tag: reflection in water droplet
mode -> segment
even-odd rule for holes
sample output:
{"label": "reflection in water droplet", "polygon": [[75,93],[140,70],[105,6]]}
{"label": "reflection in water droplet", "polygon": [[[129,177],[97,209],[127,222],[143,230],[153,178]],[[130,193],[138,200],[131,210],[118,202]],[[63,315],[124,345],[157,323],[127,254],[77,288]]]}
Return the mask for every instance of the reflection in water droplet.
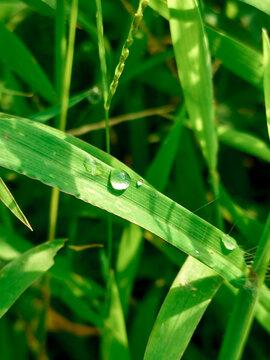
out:
{"label": "reflection in water droplet", "polygon": [[226,249],[226,250],[230,251],[234,250],[237,246],[237,245],[234,239],[229,236],[230,235],[222,234],[221,239],[222,244]]}
{"label": "reflection in water droplet", "polygon": [[113,169],[110,174],[110,182],[112,187],[116,190],[125,190],[129,187],[131,179],[130,180],[130,176],[124,171],[122,170]]}
{"label": "reflection in water droplet", "polygon": [[98,103],[101,99],[102,95],[102,93],[99,87],[98,86],[94,86],[90,91],[88,96],[87,97],[88,102],[93,105]]}
{"label": "reflection in water droplet", "polygon": [[141,179],[139,180],[138,180],[136,184],[138,186],[136,187],[141,187],[143,184],[143,180]]}
{"label": "reflection in water droplet", "polygon": [[88,172],[89,170],[90,172],[90,174],[94,176],[96,174],[97,166],[96,162],[90,155],[85,159],[84,164],[84,165]]}

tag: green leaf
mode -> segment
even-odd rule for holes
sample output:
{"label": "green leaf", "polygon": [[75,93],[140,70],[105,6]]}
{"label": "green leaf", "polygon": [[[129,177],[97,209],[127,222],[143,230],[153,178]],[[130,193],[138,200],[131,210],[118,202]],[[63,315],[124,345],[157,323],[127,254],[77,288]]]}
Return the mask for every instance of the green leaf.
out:
{"label": "green leaf", "polygon": [[222,278],[218,276],[215,272],[194,259],[189,257],[176,277],[162,306],[156,321],[145,353],[144,360],[157,359],[164,359],[176,360],[180,359],[187,346],[194,331],[211,300],[222,282]]}
{"label": "green leaf", "polygon": [[31,230],[32,230],[31,226],[14,198],[8,188],[4,182],[2,178],[0,178],[0,199],[10,210],[15,216]]}
{"label": "green leaf", "polygon": [[[266,116],[268,132],[268,133],[270,139],[270,45],[269,38],[267,32],[263,28],[263,45],[264,65],[264,92],[265,98]],[[269,9],[270,11],[270,6]]]}
{"label": "green leaf", "polygon": [[[104,209],[137,224],[159,236],[173,245],[214,269],[222,276],[230,281],[237,280],[245,275],[246,269],[242,251],[238,246],[232,251],[227,251],[223,244],[224,233],[157,191],[145,181],[142,186],[138,187],[137,182],[141,177],[119,161],[98,149],[58,130],[52,128],[45,125],[24,119],[2,114],[0,118],[0,165],[17,171],[55,187],[93,205]],[[130,178],[126,190],[120,191],[113,188],[110,181],[110,174],[113,169],[126,171]]]}
{"label": "green leaf", "polygon": [[178,72],[184,94],[186,107],[194,130],[199,142],[206,161],[210,169],[216,169],[217,157],[217,140],[214,122],[214,107],[212,81],[211,66],[211,62],[207,38],[204,32],[204,27],[199,8],[195,0],[168,0],[168,5],[170,13],[170,21],[169,19],[172,40],[174,49]]}
{"label": "green leaf", "polygon": [[37,279],[53,265],[53,259],[56,254],[64,245],[64,240],[54,240],[56,241],[47,242],[33,248],[23,254],[1,269],[0,274],[0,290],[1,294],[0,305],[0,318],[4,315],[22,293]]}
{"label": "green leaf", "polygon": [[102,350],[103,358],[110,360],[120,359],[126,360],[130,359],[126,329],[125,322],[120,299],[118,290],[116,282],[112,272],[110,280],[111,284],[110,289],[111,289],[110,296],[109,312],[108,315],[104,321],[104,327],[102,337]]}
{"label": "green leaf", "polygon": [[[39,122],[43,123],[48,121],[54,117],[60,114],[61,110],[61,106],[60,105],[56,105],[51,107],[32,115],[29,118]],[[78,94],[73,96],[69,99],[69,103],[68,107],[69,109],[73,107],[89,97],[93,94],[93,91],[95,91],[96,87],[94,87],[86,90]]]}
{"label": "green leaf", "polygon": [[[240,77],[257,87],[262,89],[263,67],[263,61],[262,54],[258,51],[243,43],[238,40],[233,38],[221,30],[214,29],[205,25],[205,31],[207,35],[212,56],[213,56],[221,61],[223,65]],[[149,5],[168,21],[169,19],[169,11],[165,4],[162,0],[152,0]]]}
{"label": "green leaf", "polygon": [[249,4],[250,5],[264,12],[269,15],[270,15],[270,1],[268,0],[237,0],[243,3]]}
{"label": "green leaf", "polygon": [[47,76],[39,65],[34,59],[33,56],[19,38],[13,33],[7,30],[1,21],[0,23],[0,46],[2,50],[1,53],[1,61],[2,61],[34,90],[44,97],[48,102],[53,103],[55,98],[54,90]]}
{"label": "green leaf", "polygon": [[[116,276],[119,287],[119,291],[124,313],[126,313],[128,304],[128,300],[130,296],[141,252],[143,240],[143,232],[139,227],[131,223],[124,231],[121,239],[116,262],[117,276]],[[182,109],[179,114],[176,122],[162,144],[156,156],[148,169],[146,177],[149,182],[162,192],[167,184],[177,150],[182,131],[183,123],[184,109]]]}
{"label": "green leaf", "polygon": [[218,128],[218,132],[219,140],[225,144],[239,150],[256,157],[265,161],[270,162],[270,149],[269,145],[259,138],[253,135],[236,130],[225,125],[219,125]]}
{"label": "green leaf", "polygon": [[258,51],[220,31],[215,30],[207,26],[205,27],[207,34],[208,38],[212,56],[220,60],[224,66],[237,75],[258,88],[262,88],[263,68],[263,61],[262,54]]}

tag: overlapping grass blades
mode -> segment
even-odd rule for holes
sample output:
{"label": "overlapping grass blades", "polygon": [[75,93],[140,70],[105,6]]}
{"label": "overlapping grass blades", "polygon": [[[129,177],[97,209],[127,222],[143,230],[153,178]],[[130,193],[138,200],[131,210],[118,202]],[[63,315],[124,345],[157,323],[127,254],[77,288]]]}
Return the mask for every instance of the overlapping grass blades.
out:
{"label": "overlapping grass blades", "polygon": [[[246,268],[242,251],[237,247],[232,251],[227,251],[222,242],[223,233],[219,230],[161,194],[146,183],[138,189],[135,183],[141,178],[119,161],[90,145],[57,130],[28,120],[2,114],[0,121],[0,130],[2,151],[0,155],[0,164],[58,188],[96,206],[100,207],[140,225],[161,237],[182,250],[208,265],[230,281],[238,279],[245,275]],[[110,173],[113,168],[124,169],[131,176],[131,183],[128,189],[122,193],[116,192],[110,185]],[[96,166],[93,171],[92,164],[92,157]]]}

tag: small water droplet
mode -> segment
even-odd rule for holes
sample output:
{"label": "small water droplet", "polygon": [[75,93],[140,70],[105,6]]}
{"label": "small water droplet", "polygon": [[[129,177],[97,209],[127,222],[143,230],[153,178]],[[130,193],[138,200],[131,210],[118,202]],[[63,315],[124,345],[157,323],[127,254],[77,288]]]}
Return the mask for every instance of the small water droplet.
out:
{"label": "small water droplet", "polygon": [[143,180],[141,179],[137,181],[136,184],[137,187],[141,187],[143,184]]}
{"label": "small water droplet", "polygon": [[96,162],[93,157],[90,156],[90,155],[85,159],[84,164],[85,168],[90,172],[90,174],[94,176],[96,174],[97,166]]}
{"label": "small water droplet", "polygon": [[125,190],[129,187],[131,179],[130,178],[130,177],[125,171],[121,170],[113,169],[110,174],[110,182],[112,187],[116,190]]}
{"label": "small water droplet", "polygon": [[222,244],[226,249],[226,250],[230,251],[234,250],[237,246],[237,245],[234,239],[229,236],[230,235],[222,234],[221,239]]}
{"label": "small water droplet", "polygon": [[195,250],[195,253],[198,257],[199,255],[200,254],[198,250]]}
{"label": "small water droplet", "polygon": [[89,103],[94,105],[98,103],[101,99],[102,95],[102,93],[99,87],[98,86],[94,86],[90,91],[88,97],[87,95],[87,99]]}

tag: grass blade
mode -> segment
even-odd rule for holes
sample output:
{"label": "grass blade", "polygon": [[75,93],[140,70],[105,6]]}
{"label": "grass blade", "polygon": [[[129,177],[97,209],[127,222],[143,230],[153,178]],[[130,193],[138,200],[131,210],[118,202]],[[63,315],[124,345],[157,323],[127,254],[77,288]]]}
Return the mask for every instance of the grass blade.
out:
{"label": "grass blade", "polygon": [[224,66],[237,75],[253,85],[261,89],[262,88],[263,68],[263,61],[262,54],[258,51],[243,43],[233,38],[227,34],[207,26],[205,28],[208,38],[212,56],[220,60]]}
{"label": "grass blade", "polygon": [[[230,281],[237,280],[245,274],[246,267],[241,249],[236,246],[233,239],[229,238],[236,248],[232,251],[228,251],[224,245],[224,233],[160,193],[145,182],[140,188],[136,186],[137,181],[141,179],[138,175],[126,166],[109,155],[96,148],[60,131],[35,122],[3,114],[0,117],[0,144],[2,148],[0,155],[0,165],[21,172],[30,177],[40,180],[49,185],[56,186],[62,191],[72,194],[80,199],[120,216],[145,228],[211,267]],[[125,170],[131,178],[128,188],[122,192],[114,190],[111,185],[110,178],[112,169]]]}
{"label": "grass blade", "polygon": [[239,150],[256,157],[265,161],[270,162],[270,149],[269,145],[259,138],[253,135],[236,130],[225,125],[220,125],[218,128],[218,132],[219,140],[225,144]]}
{"label": "grass blade", "polygon": [[53,88],[47,76],[42,69],[34,59],[33,56],[26,47],[16,35],[6,29],[6,28],[2,22],[0,22],[0,46],[2,50],[1,55],[1,61],[4,61],[13,72],[14,72],[23,80],[33,89],[41,95],[49,102],[53,103],[55,99],[55,93]]}
{"label": "grass blade", "polygon": [[15,216],[31,230],[33,230],[27,219],[20,208],[13,196],[4,182],[2,178],[0,178],[0,199],[10,210]]}
{"label": "grass blade", "polygon": [[[54,117],[60,114],[61,110],[61,105],[56,105],[51,107],[32,115],[28,118],[39,122],[45,123]],[[91,96],[99,96],[99,91],[97,87],[93,87],[91,88],[86,90],[78,94],[71,97],[70,96],[68,107],[70,109],[84,100],[88,98],[91,100]]]}
{"label": "grass blade", "polygon": [[22,293],[37,279],[53,265],[53,259],[56,254],[64,245],[64,240],[56,240],[49,243],[48,242],[33,248],[23,254],[1,269],[0,274],[0,288],[1,292],[0,309],[0,317],[2,317]]}
{"label": "grass blade", "polygon": [[[266,114],[267,126],[269,138],[270,138],[270,45],[269,38],[267,32],[263,28],[263,45],[264,65],[264,88],[265,100]],[[269,9],[270,11],[270,7],[269,5]]]}
{"label": "grass blade", "polygon": [[162,306],[156,321],[145,353],[144,360],[155,359],[165,359],[176,360],[180,359],[188,344],[193,333],[203,314],[223,279],[210,269],[196,260],[189,257],[176,277]]}
{"label": "grass blade", "polygon": [[231,359],[239,359],[241,356],[247,339],[249,334],[254,317],[256,305],[259,298],[259,291],[263,284],[265,275],[270,258],[270,215],[269,213],[264,229],[264,231],[259,244],[252,267],[249,278],[244,287],[239,290],[231,316],[226,331],[219,358],[220,360]]}
{"label": "grass blade", "polygon": [[[208,26],[205,26],[205,31],[207,35],[212,56],[220,60],[224,66],[234,73],[248,82],[259,88],[262,88],[263,70],[263,58],[261,53],[242,42],[233,38],[221,30],[214,29]],[[150,6],[166,19],[169,20],[169,10],[166,5],[162,0],[154,0],[149,3]]]}
{"label": "grass blade", "polygon": [[168,5],[170,12],[170,27],[179,77],[182,85],[187,109],[193,127],[201,147],[204,156],[209,168],[215,171],[217,162],[217,143],[216,132],[214,122],[214,107],[210,56],[207,39],[205,34],[201,15],[196,1],[192,0],[184,1],[168,0]]}
{"label": "grass blade", "polygon": [[[134,280],[138,265],[143,241],[143,230],[134,224],[130,224],[124,231],[121,240],[118,252],[116,265],[117,273],[117,279],[119,286],[119,291],[124,313],[127,312],[128,301],[132,290]],[[183,124],[182,122],[184,114],[184,110],[183,108],[178,117],[179,117],[162,144],[154,160],[150,166],[146,176],[147,180],[158,189],[162,191],[165,189],[178,147],[179,141],[182,131]]]}
{"label": "grass blade", "polygon": [[112,285],[108,288],[111,290],[110,297],[109,312],[108,316],[104,321],[104,327],[102,337],[102,349],[103,359],[113,360],[118,359],[128,360],[130,357],[127,338],[125,322],[118,290],[116,282],[112,271],[110,281]]}
{"label": "grass blade", "polygon": [[268,0],[237,0],[243,3],[248,4],[269,15],[270,15],[270,1]]}

